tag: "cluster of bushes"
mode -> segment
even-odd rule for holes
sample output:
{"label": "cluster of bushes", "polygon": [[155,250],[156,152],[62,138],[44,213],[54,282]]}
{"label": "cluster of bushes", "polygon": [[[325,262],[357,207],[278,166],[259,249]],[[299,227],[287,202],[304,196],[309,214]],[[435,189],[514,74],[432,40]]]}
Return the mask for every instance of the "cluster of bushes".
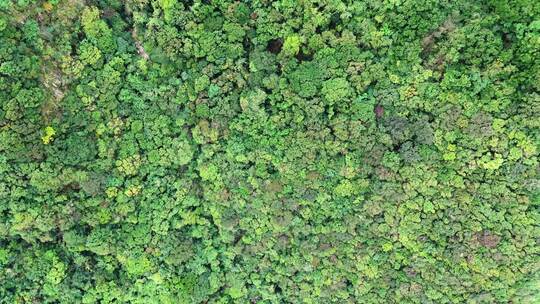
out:
{"label": "cluster of bushes", "polygon": [[375,1],[353,0],[124,0],[0,0],[0,303],[538,303],[540,299],[540,196],[539,187],[540,67],[540,7],[536,0],[395,0]]}

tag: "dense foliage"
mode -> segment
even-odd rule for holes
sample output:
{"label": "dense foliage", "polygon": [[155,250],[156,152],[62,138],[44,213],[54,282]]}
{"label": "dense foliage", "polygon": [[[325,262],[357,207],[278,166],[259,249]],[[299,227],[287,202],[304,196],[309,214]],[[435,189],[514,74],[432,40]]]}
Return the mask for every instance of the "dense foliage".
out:
{"label": "dense foliage", "polygon": [[0,0],[0,303],[540,303],[540,196],[539,192],[540,62],[540,6],[536,0],[243,0]]}

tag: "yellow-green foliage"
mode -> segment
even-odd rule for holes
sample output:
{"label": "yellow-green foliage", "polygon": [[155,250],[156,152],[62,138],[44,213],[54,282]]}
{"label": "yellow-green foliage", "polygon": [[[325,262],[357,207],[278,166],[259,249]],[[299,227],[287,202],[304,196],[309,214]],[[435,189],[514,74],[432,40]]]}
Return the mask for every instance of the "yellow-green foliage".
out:
{"label": "yellow-green foliage", "polygon": [[540,6],[537,0],[254,0],[98,0],[0,0],[0,303],[314,303],[493,303],[540,304],[539,188],[540,66]]}
{"label": "yellow-green foliage", "polygon": [[44,135],[42,137],[42,142],[47,145],[48,144],[53,140],[54,135],[56,135],[56,133],[53,127],[49,126],[47,126],[44,131]]}

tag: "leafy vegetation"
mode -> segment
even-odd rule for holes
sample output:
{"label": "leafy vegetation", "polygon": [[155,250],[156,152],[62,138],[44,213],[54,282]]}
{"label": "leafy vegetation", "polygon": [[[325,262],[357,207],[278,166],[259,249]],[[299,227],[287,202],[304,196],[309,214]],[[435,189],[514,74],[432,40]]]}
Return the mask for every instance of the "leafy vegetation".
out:
{"label": "leafy vegetation", "polygon": [[238,1],[234,0],[0,0],[0,303],[540,303],[540,267],[539,120],[540,106],[540,7],[536,0],[383,0],[277,0]]}

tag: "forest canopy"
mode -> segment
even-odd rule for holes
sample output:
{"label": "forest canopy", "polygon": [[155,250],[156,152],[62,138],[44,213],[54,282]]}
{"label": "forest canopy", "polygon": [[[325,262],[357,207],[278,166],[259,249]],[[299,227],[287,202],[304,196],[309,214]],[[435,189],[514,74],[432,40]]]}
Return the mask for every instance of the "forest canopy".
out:
{"label": "forest canopy", "polygon": [[540,134],[540,4],[535,0],[0,0],[0,303],[536,303],[540,303]]}

